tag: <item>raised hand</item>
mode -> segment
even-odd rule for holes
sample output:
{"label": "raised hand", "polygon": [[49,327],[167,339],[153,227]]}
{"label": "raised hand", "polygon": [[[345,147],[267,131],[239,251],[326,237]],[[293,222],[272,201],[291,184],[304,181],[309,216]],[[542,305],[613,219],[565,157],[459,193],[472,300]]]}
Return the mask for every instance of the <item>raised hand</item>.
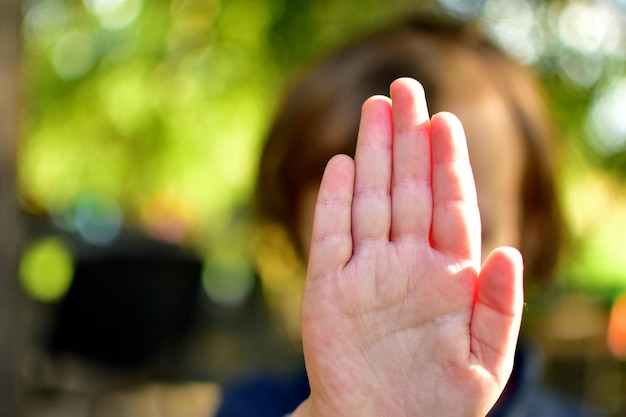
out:
{"label": "raised hand", "polygon": [[301,317],[304,353],[312,394],[293,414],[301,416],[354,417],[362,416],[424,417],[484,416],[496,401],[510,375],[522,311],[522,258],[514,248],[500,248],[494,251],[480,268],[480,218],[463,129],[457,118],[446,112],[429,118],[423,90],[417,80],[398,79],[390,86],[391,99],[377,95],[364,102],[355,159],[339,154],[328,163],[318,195]]}

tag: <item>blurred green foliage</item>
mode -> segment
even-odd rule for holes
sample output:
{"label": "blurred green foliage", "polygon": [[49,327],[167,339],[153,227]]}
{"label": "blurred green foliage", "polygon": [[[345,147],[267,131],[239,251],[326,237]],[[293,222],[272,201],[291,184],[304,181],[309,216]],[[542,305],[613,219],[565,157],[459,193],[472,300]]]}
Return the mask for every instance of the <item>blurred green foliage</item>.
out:
{"label": "blurred green foliage", "polygon": [[537,69],[544,79],[567,144],[572,167],[563,174],[564,194],[576,236],[583,238],[575,249],[576,261],[566,267],[567,282],[580,287],[620,290],[626,287],[624,262],[626,225],[626,205],[622,181],[626,175],[626,94],[616,93],[626,91],[626,5],[625,1],[451,0],[427,1],[391,0],[387,1],[273,0],[28,0],[24,2],[24,72],[25,92],[19,178],[22,203],[26,210],[50,216],[67,227],[76,229],[77,216],[86,201],[101,204],[87,214],[97,220],[118,206],[124,226],[139,227],[157,236],[179,242],[190,242],[202,251],[227,231],[234,211],[245,206],[253,183],[258,152],[265,128],[286,84],[301,70],[350,36],[413,12],[430,12],[479,22],[506,49]]}

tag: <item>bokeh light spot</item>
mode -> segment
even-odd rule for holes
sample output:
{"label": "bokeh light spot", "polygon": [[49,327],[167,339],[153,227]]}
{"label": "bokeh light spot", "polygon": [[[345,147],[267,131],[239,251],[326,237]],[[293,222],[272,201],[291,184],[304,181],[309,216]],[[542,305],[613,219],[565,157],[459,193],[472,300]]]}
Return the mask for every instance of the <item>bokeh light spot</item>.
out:
{"label": "bokeh light spot", "polygon": [[66,31],[69,23],[70,14],[67,9],[67,5],[56,0],[42,0],[32,5],[27,11],[24,20],[24,27],[32,31],[32,33],[43,40],[49,41],[55,38],[50,36],[50,33],[60,33]]}
{"label": "bokeh light spot", "polygon": [[62,298],[66,293],[71,283],[73,274],[73,264],[72,257],[67,247],[58,238],[43,238],[30,244],[22,255],[19,266],[19,273],[22,285],[25,290],[32,298],[44,302],[53,302]]}
{"label": "bokeh light spot", "polygon": [[611,351],[615,356],[624,358],[626,355],[626,293],[622,293],[615,302],[612,309],[609,322],[607,338],[608,345]]}
{"label": "bokeh light spot", "polygon": [[234,253],[223,253],[218,255],[214,254],[205,262],[202,279],[204,288],[209,298],[218,304],[229,306],[234,306],[238,305],[244,301],[254,288],[254,276],[248,261]]}
{"label": "bokeh light spot", "polygon": [[569,81],[579,87],[586,88],[592,87],[600,78],[603,72],[603,60],[599,56],[585,55],[573,50],[563,50],[558,56],[558,61],[561,68],[562,75]]}
{"label": "bokeh light spot", "polygon": [[59,39],[54,48],[52,55],[52,59],[55,70],[62,79],[68,80],[72,80],[80,78],[88,73],[95,63],[95,53],[93,47],[91,35],[85,31],[74,30],[66,33]]}
{"label": "bokeh light spot", "polygon": [[568,4],[561,12],[558,23],[558,32],[559,38],[563,44],[572,49],[587,54],[602,52],[611,52],[620,47],[621,27],[619,16],[605,4],[601,2],[588,2],[575,1]]}
{"label": "bokeh light spot", "polygon": [[171,242],[177,242],[183,239],[197,223],[197,217],[187,202],[176,194],[167,190],[160,190],[143,203],[140,210],[140,219],[148,233],[157,238]]}
{"label": "bokeh light spot", "polygon": [[455,17],[465,19],[470,19],[476,16],[480,13],[482,9],[484,4],[484,0],[438,0],[441,5],[445,10],[446,12]]}
{"label": "bokeh light spot", "polygon": [[143,0],[84,0],[84,4],[91,13],[95,15],[102,27],[109,29],[121,29],[133,23],[141,13],[143,6]]}
{"label": "bokeh light spot", "polygon": [[84,240],[92,244],[99,245],[105,245],[111,243],[118,235],[120,231],[122,223],[122,212],[119,206],[113,201],[107,199],[90,196],[86,196],[81,198],[76,207],[74,214],[74,221],[76,229]]}
{"label": "bokeh light spot", "polygon": [[591,140],[591,145],[602,154],[609,155],[626,150],[626,78],[623,78],[617,82],[600,91],[596,98],[591,105],[588,122],[592,131],[593,131],[595,140]]}
{"label": "bokeh light spot", "polygon": [[535,61],[542,53],[544,41],[544,35],[536,23],[536,17],[533,9],[526,0],[490,0],[486,3],[483,18],[483,26],[497,42],[525,63],[529,64]]}

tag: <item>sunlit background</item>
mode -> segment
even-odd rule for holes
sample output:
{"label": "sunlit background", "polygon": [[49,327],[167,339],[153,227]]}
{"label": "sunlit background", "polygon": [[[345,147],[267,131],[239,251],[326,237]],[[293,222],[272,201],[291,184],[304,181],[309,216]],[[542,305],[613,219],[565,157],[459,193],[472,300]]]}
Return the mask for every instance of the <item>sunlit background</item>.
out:
{"label": "sunlit background", "polygon": [[252,242],[248,203],[263,135],[284,88],[304,68],[353,35],[413,12],[434,12],[456,19],[477,21],[494,40],[525,63],[535,67],[545,83],[564,140],[568,165],[561,175],[562,195],[575,238],[571,260],[564,263],[558,278],[560,291],[586,294],[599,309],[610,315],[610,326],[601,329],[615,358],[626,357],[626,189],[626,0],[541,1],[537,0],[455,0],[423,1],[395,0],[381,1],[272,0],[24,0],[23,14],[23,76],[24,88],[22,138],[19,147],[19,188],[21,205],[33,225],[20,262],[20,279],[28,295],[40,303],[61,303],[71,286],[77,261],[88,253],[113,250],[130,232],[189,251],[201,261],[203,295],[218,305],[236,306],[245,302],[254,288]]}

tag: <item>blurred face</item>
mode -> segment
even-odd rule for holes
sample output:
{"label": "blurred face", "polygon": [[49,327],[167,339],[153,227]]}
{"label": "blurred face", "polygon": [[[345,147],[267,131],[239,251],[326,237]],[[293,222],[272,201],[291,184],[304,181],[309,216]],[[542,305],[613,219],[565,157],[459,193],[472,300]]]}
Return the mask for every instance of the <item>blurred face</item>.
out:
{"label": "blurred face", "polygon": [[[462,75],[448,84],[441,92],[437,103],[431,103],[431,111],[449,111],[457,115],[464,125],[476,185],[482,225],[482,249],[483,261],[493,249],[503,245],[520,247],[521,189],[524,150],[523,139],[518,131],[511,111],[479,67],[469,60],[455,64],[458,71]],[[310,246],[311,230],[318,185],[313,185],[304,191],[300,199],[298,214],[299,234],[302,246],[307,254]]]}

